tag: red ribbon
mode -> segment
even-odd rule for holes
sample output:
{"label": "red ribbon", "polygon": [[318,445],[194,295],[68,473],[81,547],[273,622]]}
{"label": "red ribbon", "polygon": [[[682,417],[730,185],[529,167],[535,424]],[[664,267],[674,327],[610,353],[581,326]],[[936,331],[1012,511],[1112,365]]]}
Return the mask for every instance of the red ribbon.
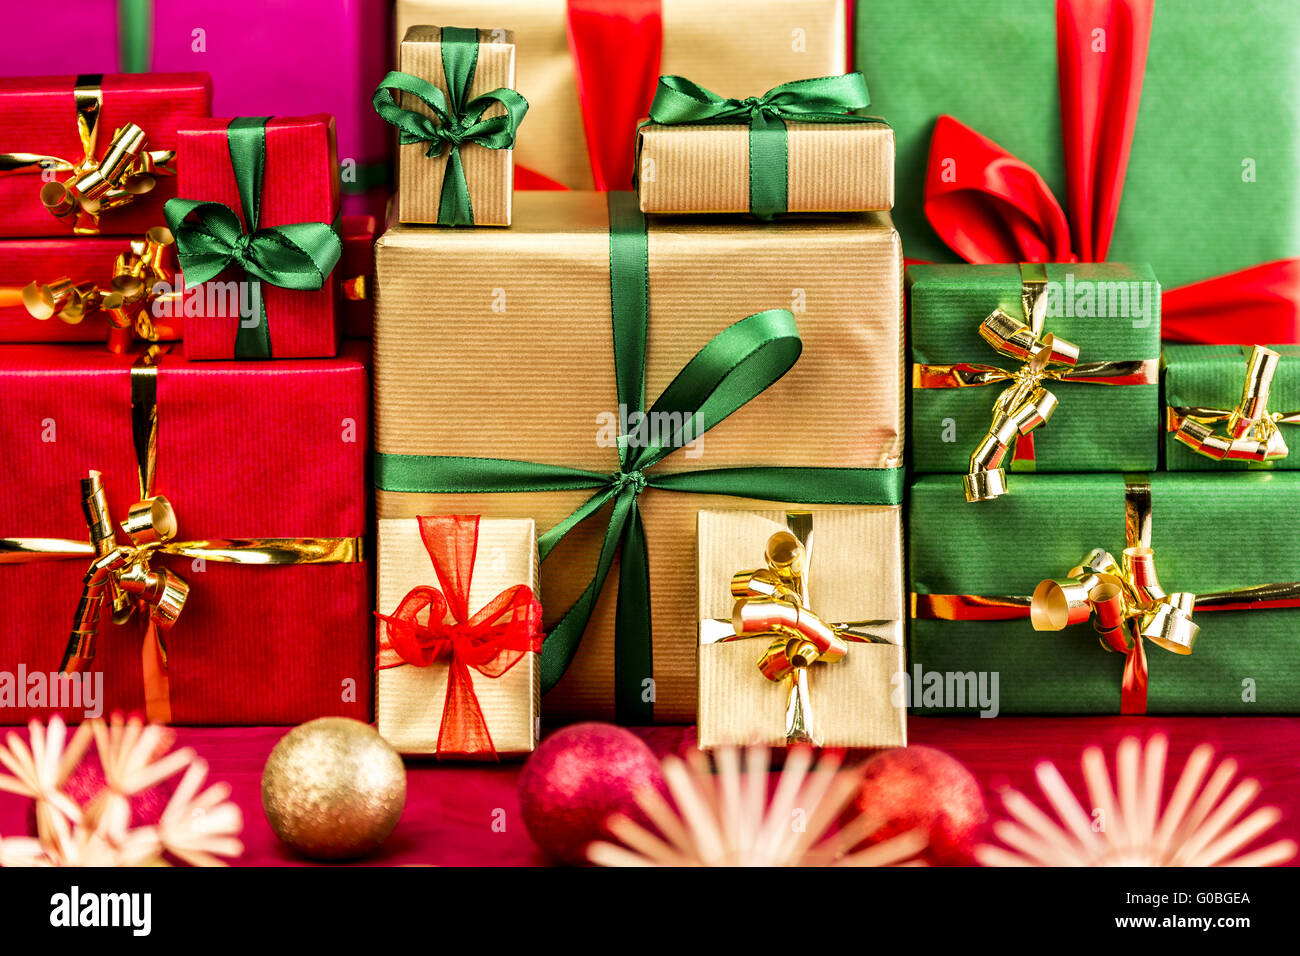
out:
{"label": "red ribbon", "polygon": [[542,609],[531,588],[520,584],[506,589],[473,615],[469,615],[468,598],[477,551],[479,516],[466,516],[423,516],[418,519],[422,541],[431,558],[441,589],[426,585],[411,589],[391,615],[376,614],[381,621],[377,670],[406,665],[427,667],[435,663],[448,664],[447,690],[437,745],[438,754],[497,756],[474,688],[471,668],[489,679],[502,676],[529,652],[539,653],[542,643]]}
{"label": "red ribbon", "polygon": [[[997,144],[948,115],[938,118],[931,144],[924,203],[927,218],[940,237],[961,257],[973,263],[1100,261],[1106,259],[1117,215],[1137,119],[1155,0],[1057,0],[1057,43],[1061,118],[1070,218],[1037,172]],[[1162,304],[1162,334],[1166,340],[1217,344],[1300,343],[1300,259],[1284,259],[1166,291]],[[1095,30],[1104,30],[1105,56],[1092,51]]]}

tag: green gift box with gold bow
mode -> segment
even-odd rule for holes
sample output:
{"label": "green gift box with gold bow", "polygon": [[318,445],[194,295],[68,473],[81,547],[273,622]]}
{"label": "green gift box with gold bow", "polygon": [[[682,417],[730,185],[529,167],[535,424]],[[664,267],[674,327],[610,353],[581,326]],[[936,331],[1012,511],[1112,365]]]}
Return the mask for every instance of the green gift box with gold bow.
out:
{"label": "green gift box with gold bow", "polygon": [[[902,498],[902,386],[901,261],[898,238],[886,214],[857,214],[824,221],[781,220],[766,226],[708,220],[662,224],[640,214],[633,193],[536,192],[518,194],[512,229],[452,230],[393,225],[379,240],[376,252],[375,396],[377,513],[381,521],[447,512],[536,522],[548,635],[539,660],[547,716],[690,723],[697,712],[697,616],[693,546],[700,509],[767,510],[803,505],[876,508],[897,522]],[[899,574],[897,538],[874,547],[873,573]]]}
{"label": "green gift box with gold bow", "polygon": [[834,212],[888,210],[893,206],[894,143],[892,129],[882,120],[859,113],[871,102],[861,72],[795,81],[779,85],[759,96],[728,99],[681,76],[660,76],[647,121],[638,129],[636,181],[643,213],[751,213],[763,219],[790,212]]}
{"label": "green gift box with gold bow", "polygon": [[917,714],[1252,714],[1300,712],[1300,550],[1295,547],[1300,476],[1288,473],[1202,474],[1152,473],[1018,476],[1014,493],[976,507],[953,506],[950,482],[942,476],[923,476],[912,484],[910,500],[909,560],[912,613],[907,691],[909,704]]}
{"label": "green gift box with gold bow", "polygon": [[1300,345],[1255,346],[1166,344],[1162,354],[1166,469],[1173,471],[1252,470],[1300,470],[1300,455],[1292,450],[1300,441],[1295,425],[1300,424]]}
{"label": "green gift box with gold bow", "polygon": [[514,34],[504,29],[483,30],[430,26],[411,26],[400,44],[399,70],[388,74],[375,92],[373,102],[378,115],[399,130],[397,217],[401,223],[510,226],[513,185],[513,148],[517,129],[527,112],[528,103],[515,89],[515,57]]}
{"label": "green gift box with gold bow", "polygon": [[341,324],[335,266],[341,257],[339,180],[333,116],[323,114],[300,117],[245,117],[196,120],[178,132],[178,198],[167,201],[164,212],[176,242],[182,295],[171,298],[168,307],[183,316],[186,359],[255,359],[331,357],[338,352]]}
{"label": "green gift box with gold bow", "polygon": [[911,413],[912,464],[917,473],[967,474],[950,482],[959,502],[964,479],[968,500],[986,500],[1016,486],[1008,471],[1075,472],[1155,469],[1158,457],[1160,286],[1149,266],[1114,263],[1032,265],[916,265],[906,270],[912,364]]}

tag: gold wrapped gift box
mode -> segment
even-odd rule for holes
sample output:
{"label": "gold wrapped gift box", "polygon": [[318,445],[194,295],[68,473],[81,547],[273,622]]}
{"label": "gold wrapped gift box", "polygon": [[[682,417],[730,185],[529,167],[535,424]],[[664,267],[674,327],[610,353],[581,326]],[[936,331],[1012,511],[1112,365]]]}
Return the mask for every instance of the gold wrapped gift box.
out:
{"label": "gold wrapped gift box", "polygon": [[[663,126],[651,123],[638,130],[639,169],[637,178],[640,207],[646,213],[744,213],[750,210],[750,128],[745,124]],[[828,212],[889,210],[893,207],[894,132],[886,123],[805,123],[786,122],[788,149],[788,212]]]}
{"label": "gold wrapped gift box", "polygon": [[[476,225],[509,226],[511,219],[514,159],[512,149],[487,149],[472,142],[461,145],[460,156]],[[429,143],[401,144],[398,149],[398,182],[397,203],[401,223],[437,224],[443,184],[451,152],[444,148],[438,156],[426,156]],[[500,88],[513,89],[515,81],[515,49],[513,33],[505,30],[478,30],[479,47],[469,99]],[[420,25],[406,31],[399,50],[399,70],[426,80],[447,95],[448,89],[443,65],[440,27]],[[402,102],[403,107],[432,115],[432,110],[409,95]],[[483,116],[490,117],[505,112],[501,106],[493,104]]]}
{"label": "gold wrapped gift box", "polygon": [[[378,241],[376,253],[375,440],[379,454],[506,458],[612,473],[619,468],[612,421],[619,415],[613,360],[608,212],[602,194],[526,192],[517,195],[511,230],[440,230],[395,226]],[[709,221],[649,225],[649,313],[645,391],[652,401],[706,342],[741,318],[770,308],[794,311],[803,345],[801,358],[784,377],[724,421],[656,465],[654,472],[765,466],[890,469],[902,467],[904,382],[900,243],[887,215],[877,213],[767,224]],[[657,722],[692,722],[697,708],[695,570],[690,559],[700,509],[768,509],[796,503],[650,489],[638,501],[648,546],[652,619],[654,715]],[[591,617],[577,657],[546,700],[547,716],[610,718],[614,712],[614,626],[617,562]],[[588,490],[493,494],[377,492],[380,519],[435,513],[478,513],[489,518],[533,518],[540,533],[559,523],[590,496]],[[548,628],[575,601],[590,580],[605,529],[600,516],[573,529],[541,566]]]}
{"label": "gold wrapped gift box", "polygon": [[[810,726],[821,746],[868,748],[906,745],[906,701],[899,698],[898,677],[905,669],[902,567],[901,510],[900,506],[841,509],[808,508],[810,538],[808,574],[809,606],[822,621],[859,625],[850,629],[871,636],[871,641],[849,640],[843,658],[813,662],[807,669]],[[787,529],[786,511],[708,511],[699,512],[697,542],[699,645],[698,741],[701,748],[755,743],[781,747],[787,743],[787,711],[791,701],[792,677],[771,681],[759,669],[758,663],[771,642],[770,636],[736,637],[732,625],[734,597],[730,587],[734,573],[763,565],[764,546],[773,533]]]}
{"label": "gold wrapped gift box", "polygon": [[[424,668],[407,664],[378,670],[376,677],[376,729],[400,754],[431,755],[439,752],[439,737],[448,685],[449,663],[436,662]],[[526,653],[502,675],[489,678],[470,668],[469,677],[496,753],[501,757],[528,754],[536,747],[541,695],[537,653]],[[525,585],[538,593],[537,555],[534,523],[530,520],[483,520],[478,523],[477,549],[468,597],[471,615],[509,587]],[[377,604],[380,614],[391,614],[412,589],[422,586],[438,587],[438,578],[421,538],[419,523],[413,518],[378,521]],[[441,756],[457,756],[444,746]]]}
{"label": "gold wrapped gift box", "polygon": [[[844,0],[662,0],[662,49],[658,73],[685,75],[722,95],[742,97],[792,80],[845,73],[847,66],[847,30]],[[396,37],[400,39],[411,25],[473,23],[512,30],[517,41],[517,89],[529,102],[528,120],[521,128],[515,151],[518,163],[571,189],[592,189],[593,181],[567,24],[567,0],[398,0],[396,7]],[[632,170],[628,168],[626,182],[631,183]]]}

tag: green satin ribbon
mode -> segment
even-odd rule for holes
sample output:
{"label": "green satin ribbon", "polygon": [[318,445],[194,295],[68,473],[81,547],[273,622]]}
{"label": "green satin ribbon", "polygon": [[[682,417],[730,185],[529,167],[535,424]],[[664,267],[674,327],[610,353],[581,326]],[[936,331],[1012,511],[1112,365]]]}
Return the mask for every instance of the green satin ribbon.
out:
{"label": "green satin ribbon", "polygon": [[[803,347],[791,312],[780,309],[749,315],[720,332],[689,361],[649,409],[653,421],[681,421],[681,429],[652,443],[638,442],[633,434],[618,436],[619,469],[612,474],[519,460],[425,455],[376,454],[375,485],[387,491],[419,493],[491,493],[594,490],[593,494],[564,520],[538,538],[539,554],[543,561],[572,529],[607,506],[612,506],[593,578],[545,640],[541,656],[542,690],[553,688],[572,661],[616,553],[621,550],[615,641],[616,714],[620,722],[643,723],[653,721],[653,704],[644,682],[653,675],[647,549],[637,498],[647,488],[809,503],[900,504],[903,492],[902,470],[800,467],[747,467],[656,474],[648,470],[690,438],[694,440],[767,389],[795,364]],[[632,193],[609,192],[612,324],[618,399],[633,413],[643,411],[649,288],[646,222]]]}
{"label": "green satin ribbon", "polygon": [[863,73],[856,73],[800,80],[778,85],[760,96],[741,99],[723,97],[681,76],[661,75],[649,112],[649,122],[663,126],[686,125],[749,124],[750,210],[758,218],[769,219],[788,211],[788,133],[784,122],[835,123],[883,122],[880,118],[855,115],[852,111],[868,107],[870,100]]}
{"label": "green satin ribbon", "polygon": [[268,359],[273,356],[261,282],[292,290],[319,290],[341,256],[342,242],[332,225],[318,221],[259,228],[266,147],[266,117],[241,117],[232,119],[227,129],[227,143],[247,233],[236,211],[220,202],[176,198],[166,201],[163,214],[175,237],[178,260],[187,285],[206,283],[231,266],[241,269],[250,287],[247,299],[241,293],[240,320],[235,343],[235,359]]}
{"label": "green satin ribbon", "polygon": [[126,73],[141,73],[149,71],[151,60],[153,8],[152,0],[118,0],[117,6],[119,71]]}
{"label": "green satin ribbon", "polygon": [[[528,102],[516,91],[500,87],[470,100],[469,96],[478,58],[478,35],[475,29],[444,27],[441,33],[440,48],[448,90],[447,94],[422,78],[396,71],[390,72],[376,89],[371,104],[382,119],[398,128],[402,145],[428,143],[427,157],[438,157],[447,148],[448,160],[439,201],[438,223],[442,225],[473,225],[474,217],[460,153],[462,143],[473,143],[488,149],[513,149],[517,128],[528,110]],[[395,92],[415,97],[433,112],[433,116],[397,105]],[[496,103],[504,107],[505,112],[485,119],[483,114]]]}

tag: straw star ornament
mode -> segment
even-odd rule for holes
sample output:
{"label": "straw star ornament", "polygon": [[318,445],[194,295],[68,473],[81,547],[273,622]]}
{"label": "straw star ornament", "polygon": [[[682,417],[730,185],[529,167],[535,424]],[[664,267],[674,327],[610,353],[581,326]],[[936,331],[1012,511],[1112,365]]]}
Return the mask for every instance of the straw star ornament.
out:
{"label": "straw star ornament", "polygon": [[609,819],[608,828],[620,843],[594,842],[588,849],[589,860],[603,866],[866,866],[921,865],[915,858],[928,844],[924,832],[906,832],[854,853],[853,848],[877,830],[882,822],[860,814],[847,821],[838,831],[830,832],[860,788],[861,770],[842,770],[840,758],[829,753],[816,760],[810,748],[792,748],[768,798],[770,754],[764,747],[717,749],[715,766],[697,750],[684,759],[669,756],[662,763],[672,805],[653,790],[638,796],[638,806],[653,826],[651,830],[621,814]]}
{"label": "straw star ornament", "polygon": [[1231,758],[1215,764],[1214,748],[1203,743],[1190,754],[1167,801],[1163,800],[1168,748],[1167,738],[1156,734],[1144,746],[1136,737],[1125,738],[1116,749],[1114,783],[1100,747],[1086,749],[1081,760],[1088,801],[1081,804],[1053,763],[1043,762],[1035,769],[1038,783],[1057,819],[1052,819],[1022,793],[1011,788],[1002,796],[1009,819],[994,824],[993,835],[1005,845],[987,845],[976,848],[976,860],[986,866],[1123,866],[1152,867],[1260,866],[1281,865],[1296,854],[1296,843],[1284,839],[1257,849],[1245,850],[1280,820],[1280,811],[1273,807],[1258,808],[1242,818],[1261,790],[1257,781],[1248,778],[1231,785],[1239,767]]}

